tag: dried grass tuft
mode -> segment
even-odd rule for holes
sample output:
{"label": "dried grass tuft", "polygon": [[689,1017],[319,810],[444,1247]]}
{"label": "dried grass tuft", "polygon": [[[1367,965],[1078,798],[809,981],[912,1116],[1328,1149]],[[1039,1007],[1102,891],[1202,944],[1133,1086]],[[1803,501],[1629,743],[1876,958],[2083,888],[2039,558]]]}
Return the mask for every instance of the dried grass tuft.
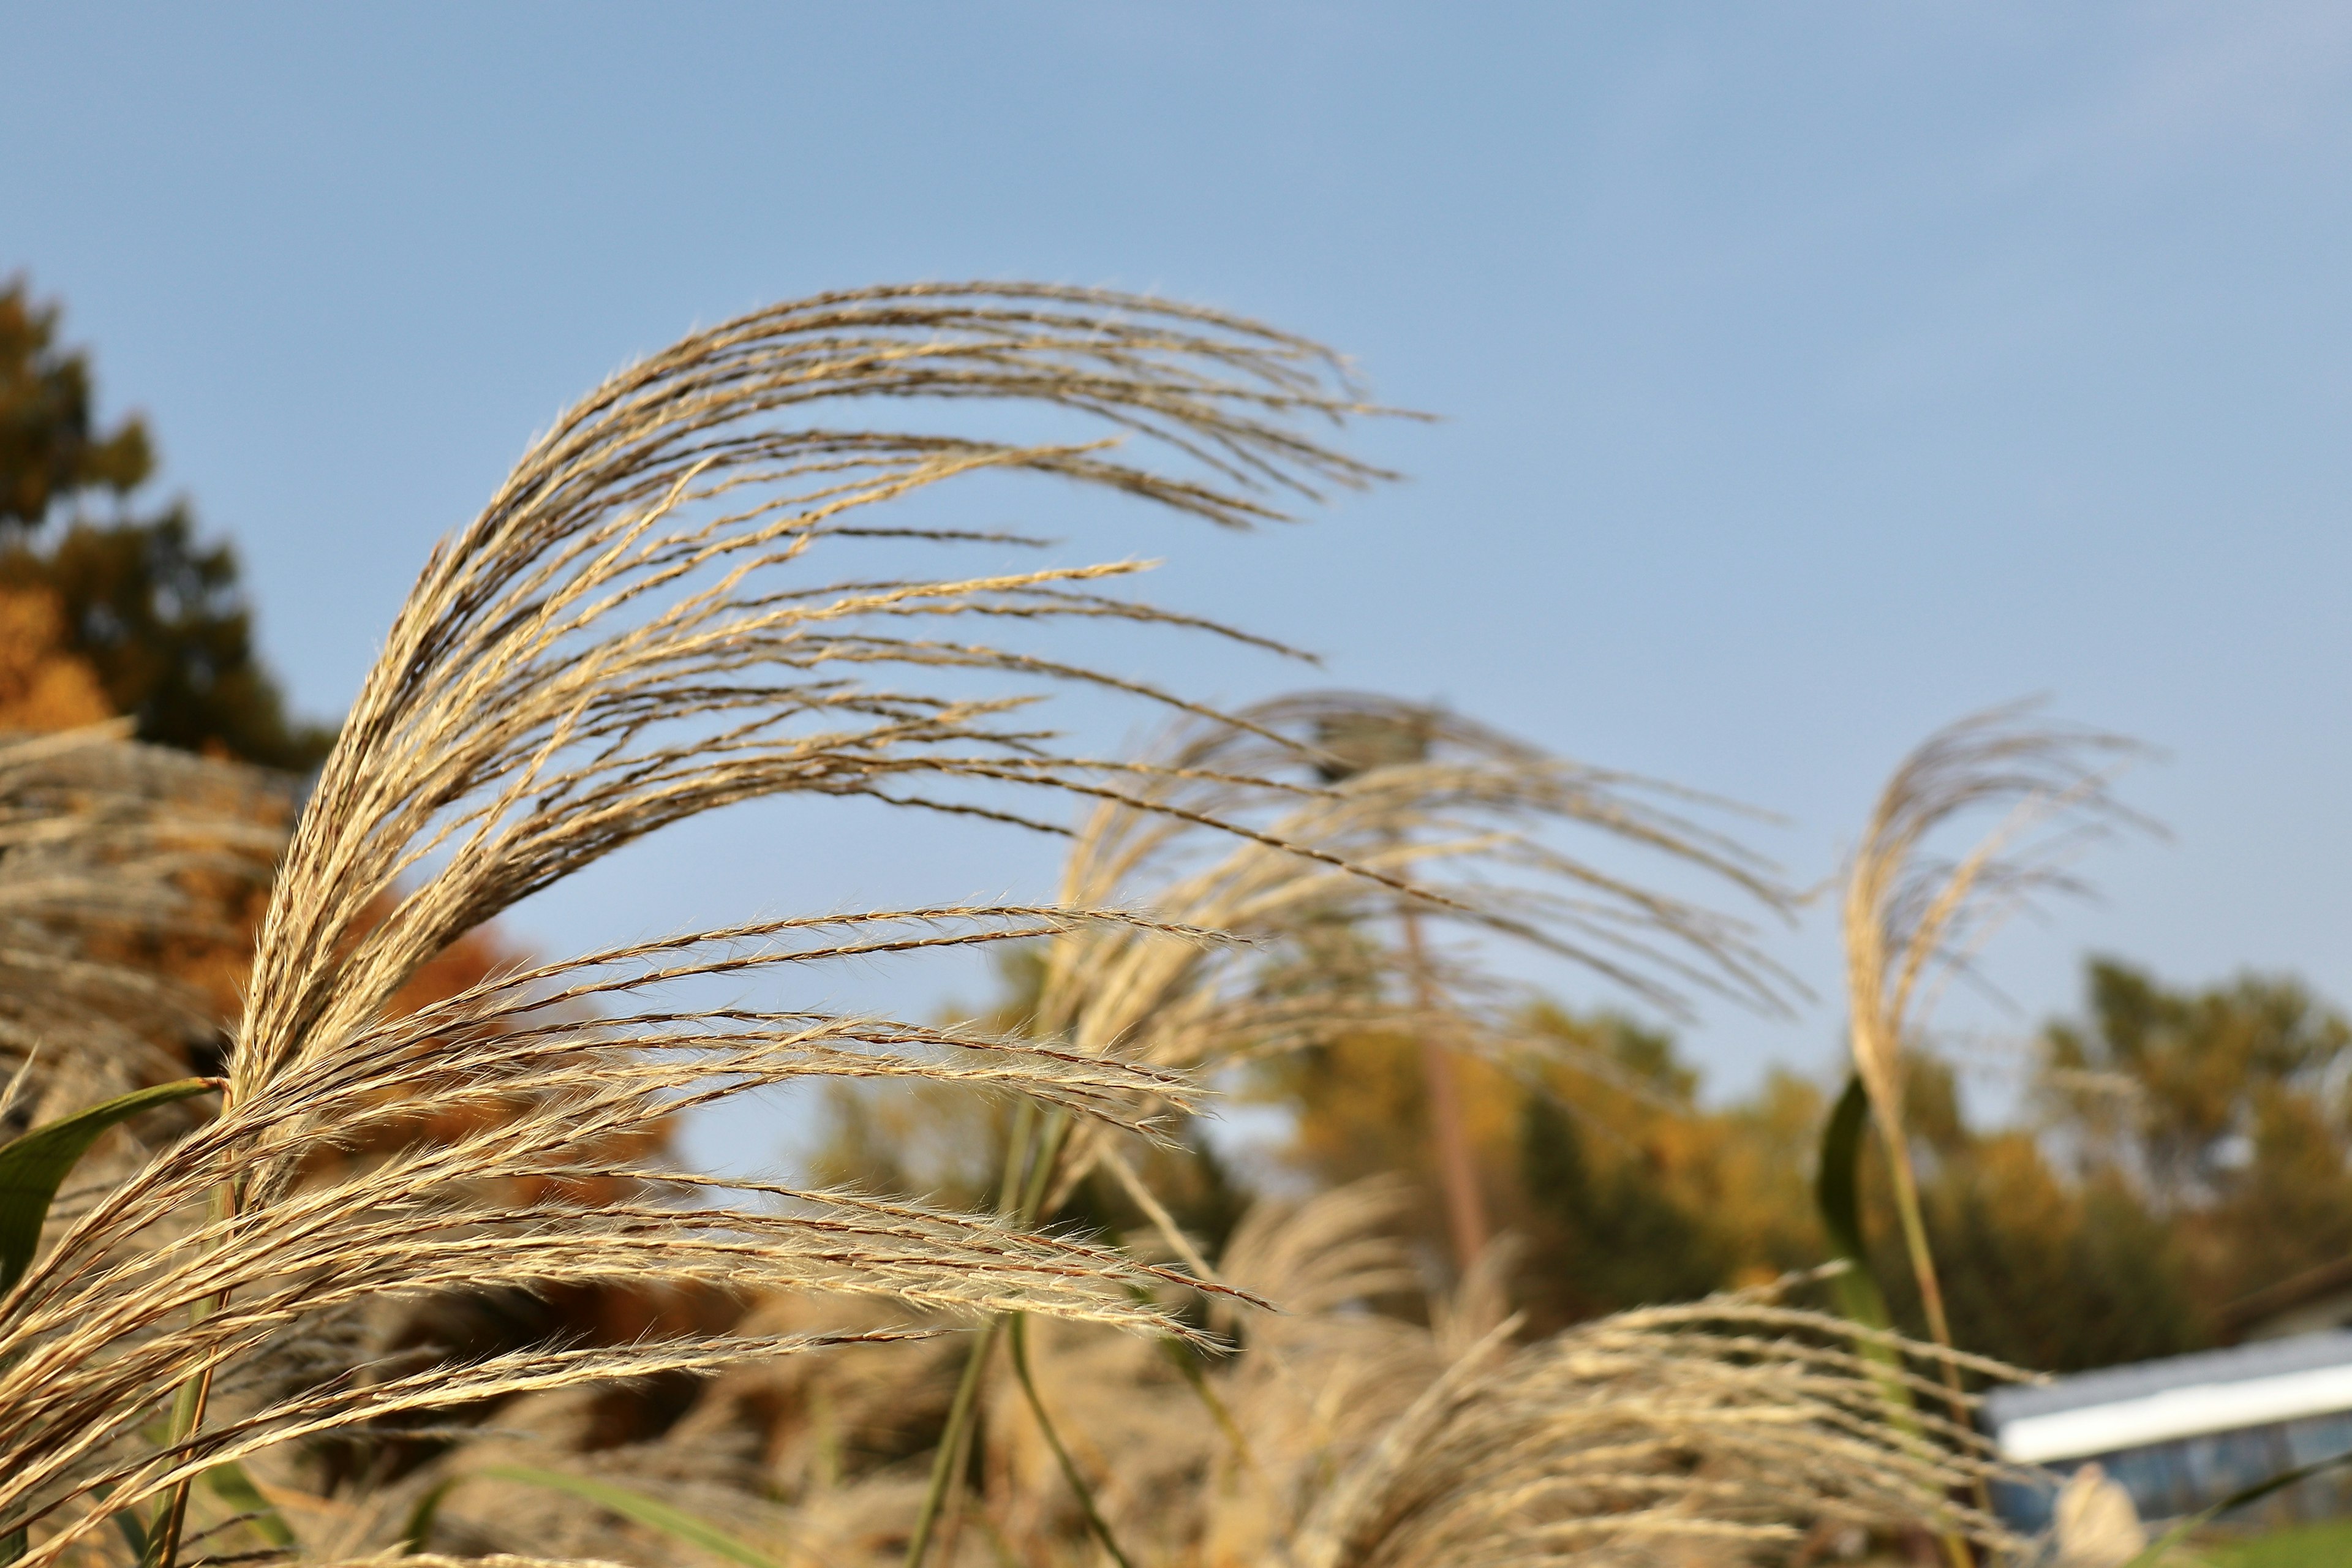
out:
{"label": "dried grass tuft", "polygon": [[[1891,1359],[1859,1352],[1853,1323],[1783,1305],[1769,1289],[1623,1313],[1521,1345],[1489,1269],[1475,1271],[1418,1324],[1380,1310],[1417,1278],[1395,1236],[1402,1194],[1386,1179],[1253,1210],[1218,1262],[1222,1277],[1286,1310],[1232,1309],[1223,1321],[1239,1343],[1191,1386],[1149,1342],[1069,1324],[1040,1325],[1032,1358],[1047,1405],[1117,1539],[1139,1565],[1272,1563],[1295,1568],[1399,1568],[1424,1564],[1678,1565],[1692,1568],[1786,1562],[1801,1542],[1861,1533],[1958,1532],[1997,1556],[2026,1546],[1955,1495],[1998,1467],[1973,1430],[1888,1407],[1887,1378],[1927,1394],[1945,1354],[1890,1334],[1864,1334]],[[987,1482],[939,1557],[954,1565],[1089,1561],[1082,1516],[1039,1426],[1022,1400],[992,1406],[979,1462]],[[847,1478],[761,1468],[752,1460],[737,1503],[809,1560],[856,1568],[898,1561],[920,1489],[910,1465],[880,1465]],[[659,1440],[572,1463],[658,1495],[711,1472],[708,1453],[737,1451],[726,1422],[740,1418],[761,1371],[744,1367],[713,1384],[690,1415]],[[866,1390],[870,1404],[937,1406],[943,1368],[898,1359],[895,1384]],[[517,1544],[478,1509],[468,1515],[487,1544]],[[842,1406],[803,1400],[803,1419],[835,1421]],[[747,1494],[774,1488],[790,1510],[756,1510]],[[1964,1356],[1969,1370],[1999,1379],[2017,1373]]]}
{"label": "dried grass tuft", "polygon": [[[2109,788],[2117,772],[2147,755],[2147,748],[2120,736],[2038,720],[2032,704],[2016,704],[1969,716],[1935,733],[1906,758],[1882,792],[1849,873],[1843,908],[1854,1063],[1891,1137],[1903,1122],[1902,1054],[1941,984],[1969,973],[1970,961],[2000,925],[2042,895],[2085,890],[2067,869],[2083,850],[2123,826],[2151,826],[2116,800]],[[1957,859],[1937,855],[1931,843],[1939,830],[1971,813],[2000,812],[1992,829]]]}
{"label": "dried grass tuft", "polygon": [[226,1024],[197,988],[172,978],[160,962],[171,945],[235,940],[221,907],[267,880],[293,811],[291,783],[266,772],[131,742],[127,721],[46,735],[0,737],[0,1068],[10,1082],[0,1115],[12,1134],[142,1085],[186,1076],[189,1047],[214,1042]]}
{"label": "dried grass tuft", "polygon": [[[1995,1469],[1980,1440],[1966,1428],[1927,1422],[1916,1436],[1891,1419],[1871,1363],[1853,1354],[1845,1322],[1751,1299],[1717,1298],[1700,1304],[1622,1312],[1513,1352],[1499,1333],[1454,1363],[1318,1503],[1291,1548],[1295,1568],[1403,1568],[1409,1564],[1643,1564],[1673,1561],[1747,1562],[1781,1553],[1823,1525],[1957,1533],[1998,1552],[2021,1548],[1994,1518],[1947,1499]],[[1892,1349],[1927,1352],[1888,1337]]]}

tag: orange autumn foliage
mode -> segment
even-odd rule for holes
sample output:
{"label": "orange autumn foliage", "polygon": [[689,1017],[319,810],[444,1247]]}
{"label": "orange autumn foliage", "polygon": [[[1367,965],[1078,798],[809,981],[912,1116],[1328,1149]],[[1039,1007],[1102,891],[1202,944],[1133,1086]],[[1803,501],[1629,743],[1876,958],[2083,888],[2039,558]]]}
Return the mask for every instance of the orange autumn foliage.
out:
{"label": "orange autumn foliage", "polygon": [[[210,1016],[221,1021],[225,1034],[214,1040],[155,1041],[166,1057],[192,1074],[219,1069],[226,1023],[241,1010],[253,945],[268,898],[268,885],[223,872],[194,869],[180,878],[196,917],[189,931],[127,940],[108,956],[138,969],[165,976],[201,995]],[[115,717],[94,668],[68,647],[65,615],[58,595],[47,587],[0,587],[0,731],[51,732],[100,723]],[[491,927],[467,933],[421,968],[393,999],[394,1014],[407,1014],[452,996],[501,971],[529,963],[531,955]],[[368,1152],[413,1139],[446,1142],[489,1125],[499,1114],[495,1109],[460,1112],[429,1110],[376,1140]],[[293,796],[287,794],[238,802],[242,809],[273,816],[273,826],[290,827]],[[371,922],[389,911],[388,901],[369,911]]]}
{"label": "orange autumn foliage", "polygon": [[113,716],[94,668],[84,658],[65,649],[64,610],[55,592],[43,588],[0,588],[0,731],[51,732],[100,722]]}

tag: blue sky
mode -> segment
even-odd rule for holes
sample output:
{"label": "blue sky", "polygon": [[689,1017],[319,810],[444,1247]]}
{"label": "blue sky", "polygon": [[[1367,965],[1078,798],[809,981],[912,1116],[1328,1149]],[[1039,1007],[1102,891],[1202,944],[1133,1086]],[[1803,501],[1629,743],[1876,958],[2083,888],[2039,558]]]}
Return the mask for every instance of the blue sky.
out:
{"label": "blue sky", "polygon": [[[530,436],[604,373],[700,322],[818,289],[910,278],[1026,277],[1160,291],[1268,319],[1349,352],[1383,397],[1445,418],[1366,430],[1358,449],[1413,477],[1295,528],[1241,541],[1129,518],[1117,545],[1169,556],[1154,596],[1282,636],[1327,656],[1318,680],[1441,699],[1560,751],[1729,794],[1788,816],[1757,842],[1807,881],[1832,870],[1887,769],[1935,724],[2021,694],[2167,750],[2126,791],[2173,831],[2093,862],[2105,899],[2009,932],[1989,963],[2021,1011],[1956,1015],[1955,1027],[2013,1033],[2074,1002],[2084,952],[2115,951],[2185,982],[2284,967],[2352,998],[2347,497],[2352,499],[2352,12],[2327,5],[1337,5],[59,6],[17,12],[0,118],[0,271],[23,268],[96,353],[107,405],[149,413],[174,487],[243,549],[270,657],[309,711],[339,710],[431,541],[478,506]],[[1043,889],[1050,848],[788,807],[698,828],[521,912],[522,931],[546,948],[756,910]],[[1687,1037],[1722,1091],[1751,1083],[1762,1061],[1823,1062],[1838,1020],[1828,1000],[1781,1024],[1712,1009]],[[1150,644],[1134,668],[1227,701],[1300,684],[1297,671],[1220,651]],[[844,978],[852,999],[976,993],[970,970]],[[1817,917],[1776,949],[1834,998],[1833,932]]]}

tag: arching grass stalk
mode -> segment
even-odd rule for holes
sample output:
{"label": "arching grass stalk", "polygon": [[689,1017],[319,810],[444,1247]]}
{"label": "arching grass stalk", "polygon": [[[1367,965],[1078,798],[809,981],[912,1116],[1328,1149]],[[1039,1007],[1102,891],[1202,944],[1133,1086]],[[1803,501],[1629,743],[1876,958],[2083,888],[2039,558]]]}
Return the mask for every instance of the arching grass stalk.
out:
{"label": "arching grass stalk", "polygon": [[[920,1568],[936,1536],[942,1509],[959,1501],[987,1363],[999,1337],[1010,1328],[1017,1333],[1018,1313],[999,1314],[979,1332],[969,1353],[905,1557],[906,1568]],[[1034,1226],[1071,1132],[1070,1118],[1059,1111],[1042,1111],[1031,1101],[1020,1105],[1010,1139],[999,1206],[1006,1220],[1024,1230]]]}
{"label": "arching grass stalk", "polygon": [[[695,335],[611,378],[534,443],[481,513],[437,547],[388,632],[270,880],[221,1114],[165,1145],[58,1234],[8,1295],[0,1340],[0,1519],[27,1532],[24,1568],[68,1563],[110,1520],[162,1519],[165,1560],[191,1479],[273,1447],[449,1405],[804,1352],[840,1337],[700,1333],[623,1345],[561,1344],[270,1394],[230,1424],[204,1407],[267,1354],[352,1302],[465,1289],[722,1285],[749,1294],[846,1290],[997,1317],[1017,1310],[1166,1333],[1175,1322],[1125,1287],[1177,1277],[1118,1252],[908,1204],[735,1184],[669,1167],[659,1131],[685,1103],[818,1076],[964,1081],[1126,1127],[1146,1103],[1190,1104],[1189,1081],[1160,1066],[887,1020],[747,1006],[682,1008],[674,993],[708,974],[779,982],[807,965],[969,942],[1034,940],[1139,917],[1108,906],[919,908],[728,923],[498,973],[414,1012],[395,1005],[410,980],[467,931],[618,849],[703,812],[761,797],[814,794],[1039,825],[1021,800],[1127,800],[1149,814],[1154,769],[1072,752],[1028,706],[1057,688],[1095,689],[1209,721],[1199,703],[1021,646],[1042,621],[1221,629],[1119,593],[1139,562],[1043,562],[1030,572],[939,573],[930,545],[1013,547],[1011,536],[892,522],[873,510],[970,475],[1023,473],[1236,527],[1288,515],[1282,503],[1381,477],[1310,434],[1368,411],[1331,355],[1244,321],[1133,296],[1016,284],[865,289],[761,310]],[[945,400],[1055,409],[1093,419],[1128,445],[1030,446],[845,422],[846,406],[915,408]],[[89,1017],[55,1031],[0,994],[10,1035],[59,1039],[51,1062],[113,1060]],[[174,876],[194,852],[135,814],[103,822],[105,857],[158,854]],[[47,928],[58,878],[0,877],[0,914]],[[105,910],[107,929],[170,929],[168,875]],[[398,1137],[422,1100],[484,1130],[445,1143]],[[1068,1126],[1057,1120],[1021,1177],[1036,1188]],[[399,1145],[380,1161],[322,1159],[367,1135]],[[75,955],[0,962],[36,983]],[[16,752],[0,747],[0,816],[11,809]],[[650,1203],[672,1184],[715,1194],[707,1205]],[[140,1440],[179,1394],[167,1447]],[[117,1035],[157,1022],[145,993]],[[46,795],[20,821],[62,815]]]}
{"label": "arching grass stalk", "polygon": [[[2012,705],[1965,718],[1933,735],[1906,759],[1884,789],[1852,864],[1843,910],[1853,1063],[1885,1152],[1904,1245],[1932,1341],[1947,1353],[1937,1363],[1954,1423],[1966,1426],[1969,1417],[1944,1299],[1926,1227],[1906,1117],[1906,1053],[1941,982],[1962,970],[2003,921],[2039,893],[2079,889],[2063,868],[2083,845],[2122,822],[2140,822],[2107,792],[2114,769],[2140,750],[2126,740],[2078,728],[2031,721],[2030,705]],[[1934,857],[1927,842],[1958,816],[1990,808],[2006,808],[1994,828],[1956,861]],[[1967,1560],[1958,1537],[1946,1537],[1956,1565]],[[1990,1507],[1981,1478],[1972,1483],[1979,1510]]]}
{"label": "arching grass stalk", "polygon": [[1122,1549],[1097,1508],[1092,1491],[1067,1450],[1047,1412],[1034,1380],[1028,1362],[1025,1336],[1025,1314],[1011,1314],[1009,1338],[1013,1364],[1031,1410],[1080,1507],[1096,1539],[1121,1568],[1133,1568],[1132,1563]]}

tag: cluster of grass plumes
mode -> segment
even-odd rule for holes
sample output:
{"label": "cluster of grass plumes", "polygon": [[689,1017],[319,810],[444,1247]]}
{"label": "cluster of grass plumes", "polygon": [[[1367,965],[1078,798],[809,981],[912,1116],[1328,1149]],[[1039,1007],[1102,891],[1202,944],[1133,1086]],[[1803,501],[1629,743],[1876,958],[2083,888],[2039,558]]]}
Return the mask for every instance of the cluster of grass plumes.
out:
{"label": "cluster of grass plumes", "polygon": [[[1939,1352],[1884,1334],[1859,1354],[1850,1324],[1783,1304],[1769,1290],[1624,1313],[1530,1343],[1517,1340],[1495,1266],[1477,1269],[1415,1321],[1388,1310],[1420,1278],[1394,1233],[1401,1194],[1383,1181],[1259,1206],[1217,1260],[1221,1276],[1285,1306],[1279,1312],[1230,1305],[1220,1321],[1237,1348],[1185,1371],[1171,1354],[1138,1337],[1047,1324],[1031,1339],[1034,1379],[1121,1554],[1139,1568],[1253,1563],[1318,1568],[1434,1563],[1720,1564],[1780,1562],[1807,1541],[1955,1531],[1998,1557],[2025,1545],[1953,1496],[1995,1468],[1979,1438],[1927,1416],[1889,1420],[1886,1378],[1925,1393]],[[936,1407],[946,1390],[942,1363],[895,1354],[858,1395],[837,1381],[822,1400],[793,1369],[741,1367],[708,1384],[685,1417],[658,1439],[562,1460],[567,1473],[692,1504],[775,1558],[862,1567],[897,1561],[920,1490],[919,1456],[840,1468],[838,1446],[860,1410]],[[931,1560],[947,1564],[1094,1561],[1085,1511],[1032,1405],[1009,1397],[992,1405],[975,1459],[981,1488],[937,1542]],[[657,1563],[667,1554],[662,1536],[566,1511],[561,1498],[498,1479],[581,1418],[578,1405],[549,1400],[512,1413],[513,1439],[458,1453],[412,1488],[457,1480],[436,1539],[490,1550],[542,1539]],[[777,1409],[777,1375],[801,1377],[789,1439],[757,1430],[755,1411]],[[807,1463],[818,1426],[835,1454],[830,1467]]]}
{"label": "cluster of grass plumes", "polygon": [[[747,986],[827,958],[1053,933],[1128,915],[1084,908],[941,908],[726,926],[499,976],[406,1017],[386,1005],[415,970],[466,931],[621,846],[698,812],[758,796],[805,792],[1022,820],[1004,791],[1119,795],[1143,771],[1071,755],[1019,710],[1063,684],[1157,697],[1132,681],[961,635],[1060,618],[1195,624],[1103,591],[1134,563],[969,577],[872,574],[871,553],[999,538],[868,520],[874,506],[979,470],[1024,470],[1136,496],[1224,524],[1278,515],[1273,500],[1372,475],[1297,428],[1359,408],[1319,350],[1242,321],[1139,300],[1063,289],[913,288],[827,297],[730,321],[614,378],[536,443],[480,518],[439,547],[398,616],[310,799],[275,882],[218,1116],[104,1194],[0,1300],[0,1527],[30,1528],[29,1563],[53,1562],[149,1506],[168,1562],[196,1475],[297,1438],[475,1400],[804,1351],[811,1337],[705,1336],[618,1347],[552,1346],[459,1365],[373,1367],[313,1388],[255,1393],[256,1360],[354,1303],[464,1287],[698,1283],[747,1293],[815,1288],[879,1293],[954,1310],[1024,1310],[1184,1331],[1137,1289],[1169,1277],[1113,1250],[1022,1234],[992,1221],[832,1194],[733,1184],[609,1157],[696,1099],[820,1074],[950,1078],[1116,1120],[1186,1093],[1166,1072],[1033,1043],[772,1006],[691,1007],[664,994],[706,975]],[[1176,459],[1175,470],[1081,447],[791,426],[824,401],[866,396],[1020,399],[1101,419]],[[518,1109],[474,1133],[306,1182],[303,1174],[418,1092]],[[168,1248],[137,1245],[159,1221],[200,1215]],[[824,569],[845,540],[866,548],[843,577]]]}
{"label": "cluster of grass plumes", "polygon": [[[499,1442],[554,1435],[617,1387],[701,1388],[704,1409],[605,1468],[683,1493],[755,1492],[773,1457],[772,1426],[729,1422],[788,1385],[841,1391],[812,1368],[876,1352],[938,1425],[863,1478],[808,1457],[793,1535],[828,1562],[965,1560],[1009,1530],[1034,1561],[1138,1538],[1155,1562],[1290,1561],[1298,1566],[1588,1557],[1664,1540],[1769,1546],[1827,1518],[1996,1537],[1944,1495],[1979,1467],[1964,1432],[1883,1405],[1886,1373],[1817,1320],[1746,1300],[1630,1318],[1511,1353],[1494,1254],[1421,1324],[1370,1310],[1415,1278],[1381,1227],[1394,1195],[1346,1192],[1246,1225],[1213,1270],[1120,1156],[1118,1140],[1192,1110],[1209,1074],[1368,1023],[1445,1030],[1464,1048],[1505,1050],[1501,1019],[1422,924],[1529,942],[1669,1007],[1698,989],[1770,1007],[1786,986],[1738,921],[1617,866],[1629,854],[1780,911],[1791,900],[1768,868],[1702,819],[1716,803],[1549,757],[1429,709],[1325,695],[1231,716],[1043,650],[1040,625],[1080,620],[1238,634],[1117,594],[1134,561],[962,576],[929,572],[941,547],[1034,544],[872,509],[970,475],[1029,473],[1237,527],[1377,472],[1307,433],[1368,410],[1322,350],[1248,322],[1143,299],[1023,286],[868,289],[761,311],[695,336],[611,380],[537,441],[481,515],[438,547],[394,622],[278,866],[215,1115],[106,1185],[0,1298],[0,1552],[29,1565],[101,1559],[122,1533],[144,1568],[294,1552],[293,1515],[318,1561],[406,1548],[666,1561],[677,1552],[588,1510],[485,1505]],[[425,963],[518,901],[677,821],[746,800],[798,794],[1056,829],[1057,805],[1091,806],[1056,902],[946,905],[730,923],[501,972],[413,1012],[394,1000]],[[1010,1096],[1019,1108],[995,1213],[710,1175],[667,1163],[658,1129],[710,1100],[807,1079],[896,1079]],[[605,1287],[719,1294],[748,1306],[734,1327],[440,1358],[350,1350],[353,1317],[435,1295]],[[824,963],[1025,939],[1046,952],[1035,1016],[1003,1034],[809,1010],[786,989]],[[1009,402],[1132,439],[1042,444],[809,424],[824,404],[859,399]],[[357,1429],[457,1442],[396,1486],[304,1514],[274,1456]],[[128,928],[163,931],[177,915],[154,891],[196,851],[153,822],[123,816],[78,899]],[[1141,760],[1085,755],[1037,719],[1034,704],[1073,688],[1175,710],[1192,728]],[[1037,1225],[1094,1163],[1113,1167],[1183,1268]],[[1286,990],[1268,961],[1335,931],[1406,957],[1412,984]],[[959,1379],[939,1337],[985,1319]],[[422,1100],[458,1132],[402,1142]],[[16,825],[30,847],[65,808],[36,802]],[[452,1409],[496,1404],[500,1430],[456,1429]],[[1025,1397],[982,1389],[1000,1344]],[[104,1056],[103,1036],[58,1023],[68,1050]]]}

